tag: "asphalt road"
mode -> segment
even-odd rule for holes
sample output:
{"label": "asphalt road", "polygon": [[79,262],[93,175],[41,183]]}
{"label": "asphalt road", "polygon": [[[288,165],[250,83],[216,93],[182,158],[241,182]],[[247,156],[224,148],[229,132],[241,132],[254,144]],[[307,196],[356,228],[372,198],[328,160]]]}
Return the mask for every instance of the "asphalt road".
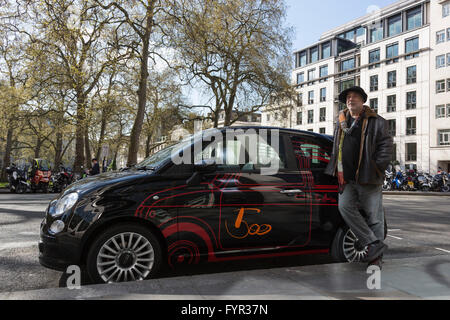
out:
{"label": "asphalt road", "polygon": [[[34,194],[16,195],[2,193],[0,197],[0,292],[8,292],[50,288],[54,288],[65,284],[65,275],[60,272],[50,270],[43,267],[38,263],[38,253],[39,225],[43,218],[46,206],[55,195]],[[384,195],[384,205],[387,211],[388,227],[388,237],[386,242],[389,246],[389,250],[385,255],[385,260],[396,259],[428,257],[440,255],[450,255],[450,212],[449,208],[450,196],[441,197],[437,196],[393,195]],[[209,273],[221,273],[236,271],[275,268],[287,266],[297,266],[329,263],[330,259],[326,254],[317,256],[304,256],[211,264],[205,264],[197,266],[180,267],[173,271],[166,272],[162,277],[177,277],[185,275],[195,275]],[[85,280],[83,284],[89,284]]]}

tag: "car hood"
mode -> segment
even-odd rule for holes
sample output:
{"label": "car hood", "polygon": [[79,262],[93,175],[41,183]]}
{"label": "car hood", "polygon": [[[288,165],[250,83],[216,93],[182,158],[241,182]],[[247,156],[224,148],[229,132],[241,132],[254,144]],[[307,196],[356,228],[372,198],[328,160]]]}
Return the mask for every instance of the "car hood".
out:
{"label": "car hood", "polygon": [[134,181],[138,179],[147,179],[150,177],[155,177],[155,173],[152,171],[145,171],[129,170],[131,171],[115,172],[108,172],[93,176],[89,176],[78,181],[72,184],[65,190],[62,196],[72,192],[78,192],[79,194],[83,194],[91,192],[99,189],[106,188],[110,188],[116,186],[118,186],[130,181]]}

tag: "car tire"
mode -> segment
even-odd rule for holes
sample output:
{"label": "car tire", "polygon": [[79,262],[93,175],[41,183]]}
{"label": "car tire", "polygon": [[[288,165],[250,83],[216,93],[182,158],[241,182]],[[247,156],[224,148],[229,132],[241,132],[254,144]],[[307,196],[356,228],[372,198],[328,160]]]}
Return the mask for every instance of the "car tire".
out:
{"label": "car tire", "polygon": [[106,283],[142,280],[154,277],[157,275],[163,263],[162,247],[156,236],[146,227],[128,223],[129,224],[115,225],[109,228],[96,238],[89,249],[86,262],[87,272],[91,280],[95,283]]}
{"label": "car tire", "polygon": [[[360,251],[357,250],[354,245],[357,239],[355,235],[348,226],[343,226],[338,229],[333,240],[331,248],[331,256],[334,262],[359,262],[364,259],[367,254],[367,247]],[[386,216],[385,214],[384,221],[384,239],[386,239],[388,230],[387,225]]]}

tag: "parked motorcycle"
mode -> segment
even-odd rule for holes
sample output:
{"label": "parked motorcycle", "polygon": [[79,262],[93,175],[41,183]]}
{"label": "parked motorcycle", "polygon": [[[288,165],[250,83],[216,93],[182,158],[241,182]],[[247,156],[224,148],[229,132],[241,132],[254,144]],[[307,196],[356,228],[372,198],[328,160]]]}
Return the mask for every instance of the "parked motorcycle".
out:
{"label": "parked motorcycle", "polygon": [[52,182],[52,191],[56,193],[63,191],[66,187],[72,183],[74,179],[74,175],[72,171],[68,168],[61,166],[60,167],[60,172],[59,172],[51,177]]}
{"label": "parked motorcycle", "polygon": [[436,174],[433,178],[431,184],[431,190],[441,192],[448,192],[450,191],[450,187],[448,183],[448,177],[447,173],[443,172]]}
{"label": "parked motorcycle", "polygon": [[394,174],[394,173],[387,170],[385,172],[385,178],[384,180],[382,189],[385,191],[388,191],[392,189],[392,182]]}
{"label": "parked motorcycle", "polygon": [[48,193],[51,174],[47,160],[43,159],[34,159],[32,163],[30,178],[30,186],[33,193],[37,192],[37,190],[41,189],[44,193]]}
{"label": "parked motorcycle", "polygon": [[400,190],[406,190],[406,187],[407,181],[403,172],[401,171],[397,171],[394,178],[392,182],[393,189]]}
{"label": "parked motorcycle", "polygon": [[28,168],[25,166],[17,166],[13,163],[11,167],[6,167],[6,171],[8,175],[9,188],[11,193],[25,193],[28,189],[29,188],[28,181]]}

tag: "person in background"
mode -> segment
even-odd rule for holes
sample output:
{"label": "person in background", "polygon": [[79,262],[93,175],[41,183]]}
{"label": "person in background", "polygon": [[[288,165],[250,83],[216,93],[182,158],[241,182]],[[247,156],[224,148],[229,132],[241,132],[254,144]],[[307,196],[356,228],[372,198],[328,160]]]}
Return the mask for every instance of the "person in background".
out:
{"label": "person in background", "polygon": [[96,175],[100,173],[100,169],[98,161],[95,157],[93,160],[92,158],[92,167],[89,171],[89,175]]}

